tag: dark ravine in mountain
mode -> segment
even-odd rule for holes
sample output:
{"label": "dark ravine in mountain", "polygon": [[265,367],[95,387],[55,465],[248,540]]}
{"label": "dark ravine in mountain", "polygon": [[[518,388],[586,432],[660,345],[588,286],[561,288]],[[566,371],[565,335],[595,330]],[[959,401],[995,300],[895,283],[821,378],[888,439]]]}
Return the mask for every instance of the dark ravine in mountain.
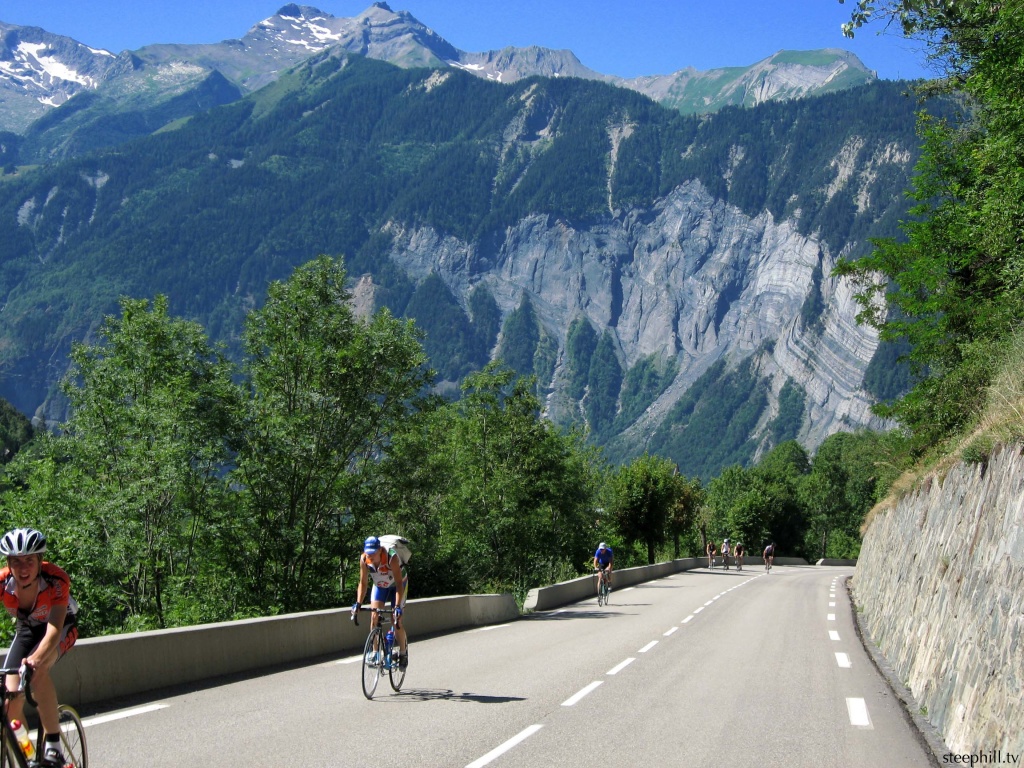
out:
{"label": "dark ravine in mountain", "polygon": [[377,3],[352,18],[335,17],[310,6],[289,4],[249,29],[242,38],[207,44],[155,44],[116,55],[34,28],[0,24],[3,46],[0,59],[0,129],[26,135],[18,144],[18,163],[48,162],[152,133],[168,124],[263,87],[289,68],[326,49],[342,50],[406,67],[455,67],[489,80],[510,83],[532,76],[575,77],[606,82],[639,91],[682,113],[711,112],[728,105],[754,106],[760,103],[826,93],[871,82],[876,78],[853,54],[835,49],[801,52],[781,51],[754,65],[699,72],[690,67],[671,74],[625,79],[599,73],[583,65],[571,51],[529,47],[472,53],[459,50],[406,11],[393,11],[386,3]]}
{"label": "dark ravine in mountain", "polygon": [[[716,461],[748,460],[773,443],[794,436],[812,448],[835,429],[875,425],[862,382],[878,341],[857,323],[850,287],[828,276],[837,256],[866,248],[866,236],[891,234],[907,206],[901,194],[916,153],[913,110],[900,85],[880,83],[813,99],[724,111],[709,118],[685,118],[627,90],[576,79],[534,79],[503,86],[451,70],[403,70],[357,57],[325,53],[264,90],[114,153],[75,160],[10,181],[0,207],[0,345],[4,352],[0,395],[41,419],[61,418],[64,407],[52,395],[72,341],[89,338],[101,315],[116,310],[116,296],[170,295],[173,311],[200,320],[217,339],[236,340],[243,312],[263,299],[266,283],[322,252],[345,255],[363,306],[452,306],[447,327],[431,312],[415,316],[433,343],[451,346],[434,364],[444,375],[456,375],[452,354],[473,367],[495,354],[521,359],[537,373],[549,416],[562,423],[586,422],[617,458],[656,444],[693,473],[708,474],[713,466],[686,464],[689,444],[711,418],[724,419],[735,441]],[[736,391],[737,413],[712,414],[707,397],[685,406],[698,390],[725,391]],[[574,327],[590,326],[596,345],[585,354],[567,354]],[[489,302],[496,310],[490,332],[477,327]],[[415,300],[427,286],[440,301]]]}

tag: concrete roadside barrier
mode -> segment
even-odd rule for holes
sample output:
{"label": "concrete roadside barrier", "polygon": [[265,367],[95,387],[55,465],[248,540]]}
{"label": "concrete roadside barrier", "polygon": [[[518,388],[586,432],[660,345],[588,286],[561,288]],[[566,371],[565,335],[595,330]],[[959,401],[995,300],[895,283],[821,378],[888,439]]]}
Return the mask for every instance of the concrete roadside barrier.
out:
{"label": "concrete roadside barrier", "polygon": [[[524,612],[545,611],[596,596],[596,573],[557,584],[530,590],[524,603]],[[613,591],[695,568],[706,566],[707,558],[686,558],[644,566],[613,570]]]}
{"label": "concrete roadside barrier", "polygon": [[[71,652],[54,667],[53,674],[62,703],[80,706],[183,684],[361,650],[369,629],[370,614],[363,610],[358,628],[349,619],[350,610],[344,608],[169,629],[80,639]],[[518,607],[511,594],[469,595],[409,600],[405,613],[412,643],[419,637],[463,628],[510,621],[519,617]]]}

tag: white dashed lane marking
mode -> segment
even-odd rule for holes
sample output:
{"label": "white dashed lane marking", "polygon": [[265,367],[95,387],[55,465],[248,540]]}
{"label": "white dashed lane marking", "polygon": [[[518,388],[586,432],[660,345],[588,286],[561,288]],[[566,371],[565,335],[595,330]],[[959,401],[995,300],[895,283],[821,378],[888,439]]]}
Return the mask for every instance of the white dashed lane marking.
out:
{"label": "white dashed lane marking", "polygon": [[568,707],[572,706],[582,699],[602,684],[604,681],[594,681],[563,702],[561,706]]}
{"label": "white dashed lane marking", "polygon": [[840,637],[838,632],[833,630],[829,630],[829,636],[832,641],[839,641]]}
{"label": "white dashed lane marking", "polygon": [[840,668],[851,668],[851,662],[848,654],[844,653],[836,652],[835,656],[837,663]]}
{"label": "white dashed lane marking", "polygon": [[109,714],[85,718],[82,721],[83,726],[87,727],[139,715],[145,714],[169,707],[169,704],[152,704],[132,709],[125,710]]}
{"label": "white dashed lane marking", "polygon": [[536,724],[527,728],[495,749],[489,752],[477,760],[467,765],[466,768],[481,768],[514,747],[521,742],[541,729],[542,725]]}
{"label": "white dashed lane marking", "polygon": [[640,653],[646,653],[657,645],[659,641],[655,640],[650,642],[638,651]]}
{"label": "white dashed lane marking", "polygon": [[864,728],[872,728],[872,726],[864,698],[847,698],[846,702],[850,721],[852,726]]}
{"label": "white dashed lane marking", "polygon": [[626,667],[634,661],[635,661],[635,657],[629,657],[622,662],[617,665],[607,672],[606,675],[615,675]]}

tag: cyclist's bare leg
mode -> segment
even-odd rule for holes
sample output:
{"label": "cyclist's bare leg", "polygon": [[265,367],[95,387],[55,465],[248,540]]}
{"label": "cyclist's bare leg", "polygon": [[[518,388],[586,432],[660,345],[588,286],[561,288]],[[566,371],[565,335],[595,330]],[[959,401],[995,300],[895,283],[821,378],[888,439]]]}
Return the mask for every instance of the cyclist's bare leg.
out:
{"label": "cyclist's bare leg", "polygon": [[[18,694],[10,697],[7,702],[7,709],[6,714],[8,721],[18,720],[24,722],[24,695]],[[8,692],[17,692],[20,681],[19,675],[8,675],[6,678],[6,685]]]}
{"label": "cyclist's bare leg", "polygon": [[33,673],[31,684],[32,694],[37,703],[37,710],[44,732],[51,734],[59,733],[60,729],[58,709],[58,699],[56,690],[48,669],[39,668]]}

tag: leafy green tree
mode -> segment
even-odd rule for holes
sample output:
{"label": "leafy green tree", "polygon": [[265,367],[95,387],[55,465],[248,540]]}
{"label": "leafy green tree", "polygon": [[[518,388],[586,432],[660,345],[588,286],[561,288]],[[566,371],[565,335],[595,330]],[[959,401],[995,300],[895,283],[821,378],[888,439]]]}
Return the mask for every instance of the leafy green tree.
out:
{"label": "leafy green tree", "polygon": [[646,546],[648,564],[654,564],[656,548],[665,542],[669,518],[678,500],[681,489],[676,479],[677,467],[670,460],[645,453],[627,465],[620,467],[614,478],[614,494],[615,512],[619,533],[627,543],[641,542]]}
{"label": "leafy green tree", "polygon": [[231,476],[241,489],[244,515],[238,533],[238,568],[257,592],[258,605],[289,610],[325,607],[337,603],[338,595],[324,586],[333,583],[343,557],[354,546],[352,522],[345,516],[366,465],[387,449],[388,435],[408,413],[411,401],[431,379],[412,321],[397,321],[384,309],[365,322],[354,315],[345,286],[346,272],[340,262],[323,256],[297,269],[288,281],[271,283],[266,304],[249,315],[245,336],[250,394],[245,431],[238,450],[237,467]]}
{"label": "leafy green tree", "polygon": [[542,418],[531,380],[516,376],[512,370],[493,363],[465,379],[462,399],[448,407],[446,433],[437,437],[452,458],[452,481],[448,495],[448,517],[444,546],[458,551],[462,566],[475,575],[474,588],[510,589],[523,597],[527,589],[563,572],[564,563],[582,563],[587,551],[597,487],[594,456],[574,433],[563,434]]}
{"label": "leafy green tree", "polygon": [[122,299],[120,317],[106,317],[97,346],[76,345],[72,353],[73,369],[63,388],[74,411],[60,438],[47,442],[49,457],[41,462],[29,483],[35,493],[46,494],[60,488],[70,489],[71,504],[78,511],[65,522],[84,534],[78,544],[85,560],[101,569],[89,578],[118,587],[96,603],[108,624],[141,628],[223,617],[235,599],[212,601],[207,588],[219,579],[216,534],[225,524],[225,488],[222,477],[229,458],[226,436],[231,434],[239,399],[231,365],[211,347],[198,324],[169,317],[167,299],[160,295],[151,302]]}
{"label": "leafy green tree", "polygon": [[922,114],[919,127],[925,143],[913,190],[914,216],[903,224],[905,239],[878,241],[876,250],[864,260],[841,262],[836,271],[859,282],[862,319],[878,328],[884,341],[909,343],[908,359],[917,382],[905,397],[877,408],[879,413],[898,419],[913,435],[918,452],[969,426],[983,405],[983,394],[1011,332],[1024,318],[1023,266],[1020,234],[1024,224],[1024,105],[1019,85],[1024,75],[1024,8],[1018,3],[987,4],[970,2],[926,3],[904,0],[875,4],[860,0],[846,29],[849,34],[875,14],[898,22],[907,36],[920,37],[927,43],[930,56],[947,74],[929,88],[957,94],[964,107],[948,119]]}
{"label": "leafy green tree", "polygon": [[705,506],[706,498],[706,492],[698,478],[688,479],[681,475],[676,474],[673,479],[676,486],[675,491],[675,500],[669,512],[667,522],[667,532],[673,543],[673,558],[678,559],[681,555],[681,539],[693,530],[697,523],[700,510]]}

